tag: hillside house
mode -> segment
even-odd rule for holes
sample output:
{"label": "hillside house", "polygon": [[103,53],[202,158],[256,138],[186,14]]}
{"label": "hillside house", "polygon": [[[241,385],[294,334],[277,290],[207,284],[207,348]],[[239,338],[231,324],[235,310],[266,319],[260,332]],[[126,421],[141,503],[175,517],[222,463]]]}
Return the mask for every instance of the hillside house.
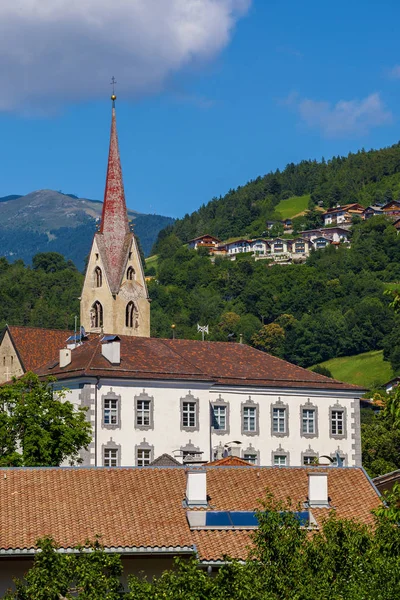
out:
{"label": "hillside house", "polygon": [[324,237],[328,239],[333,242],[337,242],[344,243],[349,240],[350,234],[348,230],[340,227],[328,227],[326,228],[307,230],[300,232],[300,236],[305,239],[312,241],[320,237]]}
{"label": "hillside house", "polygon": [[382,211],[383,215],[384,215],[391,218],[399,218],[400,216],[400,201],[396,201],[394,200],[389,202],[382,207]]}
{"label": "hillside house", "polygon": [[259,256],[265,256],[269,252],[270,248],[269,242],[266,240],[261,238],[258,238],[251,240],[249,244],[250,248],[254,255]]}
{"label": "hillside house", "polygon": [[291,241],[286,239],[280,238],[276,238],[269,241],[271,255],[289,255],[291,245]]}
{"label": "hillside house", "polygon": [[365,221],[366,220],[372,217],[377,216],[384,214],[381,206],[372,205],[374,206],[369,206],[365,208],[363,217]]}
{"label": "hillside house", "polygon": [[216,249],[217,249],[221,242],[217,237],[206,234],[188,241],[188,246],[190,249],[207,248],[211,252]]}
{"label": "hillside house", "polygon": [[289,241],[288,248],[291,253],[293,258],[300,256],[306,257],[309,256],[312,247],[312,243],[308,240],[301,237],[299,237]]}
{"label": "hillside house", "polygon": [[109,469],[89,468],[9,468],[0,470],[0,483],[2,490],[2,509],[0,513],[0,596],[12,585],[12,578],[21,577],[32,566],[37,540],[51,533],[62,553],[70,553],[98,535],[107,552],[121,555],[124,583],[129,575],[142,573],[149,579],[172,567],[174,557],[188,558],[197,557],[200,568],[207,569],[210,575],[224,563],[226,554],[234,559],[245,560],[252,543],[251,534],[258,525],[254,512],[260,508],[259,500],[270,490],[280,502],[290,497],[294,506],[303,506],[304,527],[317,527],[333,510],[338,518],[350,518],[365,524],[373,524],[371,511],[382,504],[377,491],[362,468],[314,467],[210,466],[200,468],[158,467]]}
{"label": "hillside house", "polygon": [[237,254],[245,252],[251,252],[251,240],[246,239],[242,238],[237,239],[229,240],[220,244],[219,249],[225,250],[228,256]]}
{"label": "hillside house", "polygon": [[330,239],[325,236],[320,236],[315,238],[312,242],[313,246],[315,250],[319,250],[324,248],[328,246],[328,245],[332,243]]}
{"label": "hillside house", "polygon": [[351,224],[353,216],[358,216],[363,217],[364,210],[363,206],[357,203],[353,203],[351,204],[347,204],[342,206],[338,206],[334,208],[330,208],[322,215],[324,222],[324,226],[335,224]]}

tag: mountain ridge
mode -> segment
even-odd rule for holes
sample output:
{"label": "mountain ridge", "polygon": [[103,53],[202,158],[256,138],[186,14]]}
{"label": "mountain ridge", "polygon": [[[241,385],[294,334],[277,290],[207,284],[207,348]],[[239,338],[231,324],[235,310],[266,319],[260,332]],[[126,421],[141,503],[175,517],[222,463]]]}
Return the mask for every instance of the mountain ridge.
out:
{"label": "mountain ridge", "polygon": [[[100,219],[103,205],[101,201],[78,197],[74,195],[47,189],[33,191],[23,196],[17,194],[0,197],[0,255],[10,260],[21,259],[29,263],[34,255],[39,252],[55,251],[72,260],[78,268],[83,269],[85,258],[89,252],[96,226]],[[133,222],[134,230],[146,255],[149,253],[159,231],[167,225],[173,224],[174,218],[141,213],[128,209],[128,216]]]}

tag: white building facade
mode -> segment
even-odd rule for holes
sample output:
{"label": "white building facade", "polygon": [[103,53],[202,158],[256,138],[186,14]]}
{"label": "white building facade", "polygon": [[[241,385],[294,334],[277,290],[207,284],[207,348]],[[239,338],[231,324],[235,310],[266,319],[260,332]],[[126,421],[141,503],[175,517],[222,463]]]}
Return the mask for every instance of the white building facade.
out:
{"label": "white building facade", "polygon": [[[254,464],[290,466],[312,464],[320,455],[329,455],[334,461],[337,451],[347,466],[361,465],[361,453],[359,405],[360,389],[337,382],[337,389],[324,387],[324,381],[333,381],[321,376],[310,377],[310,387],[301,387],[294,381],[283,386],[277,379],[276,385],[247,383],[222,385],[204,376],[205,381],[191,380],[189,375],[184,380],[143,378],[119,378],[118,365],[112,365],[110,376],[87,377],[87,373],[69,380],[63,376],[62,386],[68,389],[67,399],[77,406],[85,406],[93,431],[93,441],[88,450],[82,452],[83,466],[146,466],[162,454],[168,454],[181,462],[208,462],[231,453]],[[277,361],[287,365],[302,375],[310,372],[240,344],[228,344],[186,341],[198,352],[199,345],[213,346],[218,353],[218,346],[246,348],[245,355],[262,355],[274,371]],[[71,370],[75,371],[74,354],[85,350],[72,350]],[[180,340],[169,340],[171,344]]]}

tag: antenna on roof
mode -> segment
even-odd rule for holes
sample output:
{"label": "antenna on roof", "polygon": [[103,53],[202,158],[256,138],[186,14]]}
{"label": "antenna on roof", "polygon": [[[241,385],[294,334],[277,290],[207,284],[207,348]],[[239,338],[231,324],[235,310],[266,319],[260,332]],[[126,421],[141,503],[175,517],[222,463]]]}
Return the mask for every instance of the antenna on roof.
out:
{"label": "antenna on roof", "polygon": [[205,335],[206,333],[208,336],[209,332],[209,327],[208,325],[202,326],[201,327],[198,323],[197,327],[197,331],[202,333],[202,341],[204,341]]}

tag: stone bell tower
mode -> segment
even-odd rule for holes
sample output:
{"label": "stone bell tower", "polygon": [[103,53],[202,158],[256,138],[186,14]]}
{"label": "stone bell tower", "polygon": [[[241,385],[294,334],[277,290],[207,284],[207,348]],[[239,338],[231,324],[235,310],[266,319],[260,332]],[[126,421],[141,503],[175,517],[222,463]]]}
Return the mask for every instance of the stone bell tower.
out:
{"label": "stone bell tower", "polygon": [[129,224],[124,191],[116,125],[115,103],[116,97],[113,93],[112,98],[112,114],[110,144],[104,201],[100,227],[95,234],[90,254],[81,297],[80,312],[81,324],[87,332],[150,337],[150,304],[137,242]]}

